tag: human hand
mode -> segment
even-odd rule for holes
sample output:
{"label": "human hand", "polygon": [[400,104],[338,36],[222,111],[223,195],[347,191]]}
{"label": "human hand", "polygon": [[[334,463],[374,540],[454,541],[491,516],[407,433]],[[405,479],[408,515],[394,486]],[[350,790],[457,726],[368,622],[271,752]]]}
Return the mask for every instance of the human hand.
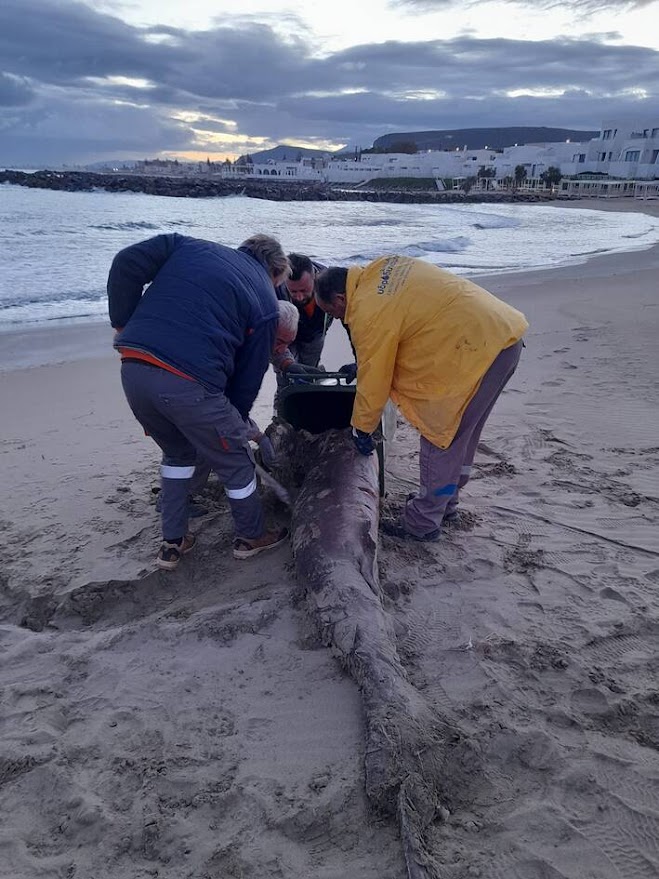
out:
{"label": "human hand", "polygon": [[292,362],[283,370],[285,375],[319,375],[325,372],[323,369],[298,363],[299,362]]}
{"label": "human hand", "polygon": [[357,373],[357,363],[349,363],[339,367],[341,368],[337,371],[345,377],[347,383],[350,384],[356,379]]}
{"label": "human hand", "polygon": [[370,456],[375,449],[375,445],[372,434],[369,434],[353,427],[352,434],[352,438],[358,452],[365,456]]}
{"label": "human hand", "polygon": [[276,465],[277,461],[277,456],[275,452],[274,447],[269,437],[263,434],[259,442],[259,446],[262,462],[267,469],[270,469]]}
{"label": "human hand", "polygon": [[254,442],[259,443],[261,439],[262,435],[260,429],[256,423],[252,419],[248,416],[244,417],[244,421],[247,431],[247,436],[248,440]]}

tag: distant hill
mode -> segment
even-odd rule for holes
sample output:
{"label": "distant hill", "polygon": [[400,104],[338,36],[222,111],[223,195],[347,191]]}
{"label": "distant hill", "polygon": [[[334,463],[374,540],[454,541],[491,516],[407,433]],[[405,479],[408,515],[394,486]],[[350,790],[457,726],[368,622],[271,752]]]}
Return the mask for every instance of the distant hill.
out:
{"label": "distant hill", "polygon": [[414,142],[419,150],[452,150],[465,147],[470,150],[482,149],[486,147],[493,149],[501,149],[518,144],[570,141],[587,141],[597,136],[600,132],[544,127],[506,127],[502,128],[481,128],[406,132],[387,134],[376,139],[373,144],[373,148],[389,148],[397,142]]}
{"label": "distant hill", "polygon": [[[269,161],[286,161],[295,162],[299,157],[308,158],[314,158],[332,154],[329,152],[331,151],[285,145],[279,145],[273,148],[249,154],[253,162],[259,164],[265,163]],[[241,156],[238,161],[244,160],[245,156]]]}

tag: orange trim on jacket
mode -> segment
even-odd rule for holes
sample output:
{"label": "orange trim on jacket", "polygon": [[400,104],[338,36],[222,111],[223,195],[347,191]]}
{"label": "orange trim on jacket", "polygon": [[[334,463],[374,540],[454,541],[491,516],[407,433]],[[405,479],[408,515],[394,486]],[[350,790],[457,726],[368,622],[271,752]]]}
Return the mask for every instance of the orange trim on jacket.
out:
{"label": "orange trim on jacket", "polygon": [[143,351],[125,347],[119,347],[118,350],[121,356],[122,361],[127,359],[134,360],[139,360],[154,366],[161,368],[187,380],[194,381],[194,378],[173,367],[150,354]]}

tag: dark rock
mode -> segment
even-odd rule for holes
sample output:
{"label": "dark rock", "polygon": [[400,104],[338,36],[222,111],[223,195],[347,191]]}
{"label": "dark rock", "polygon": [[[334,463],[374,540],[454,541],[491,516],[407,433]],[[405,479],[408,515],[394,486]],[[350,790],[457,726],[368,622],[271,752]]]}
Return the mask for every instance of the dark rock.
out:
{"label": "dark rock", "polygon": [[0,182],[34,188],[42,188],[74,192],[98,189],[110,192],[132,192],[171,197],[206,198],[238,195],[275,201],[355,201],[432,204],[455,203],[498,203],[515,202],[530,203],[554,200],[555,196],[548,192],[482,192],[474,193],[407,190],[399,188],[389,190],[360,188],[351,189],[342,184],[332,184],[308,181],[270,181],[255,179],[240,179],[197,177],[170,177],[73,171],[52,171],[44,170],[31,173],[9,170],[0,171]]}

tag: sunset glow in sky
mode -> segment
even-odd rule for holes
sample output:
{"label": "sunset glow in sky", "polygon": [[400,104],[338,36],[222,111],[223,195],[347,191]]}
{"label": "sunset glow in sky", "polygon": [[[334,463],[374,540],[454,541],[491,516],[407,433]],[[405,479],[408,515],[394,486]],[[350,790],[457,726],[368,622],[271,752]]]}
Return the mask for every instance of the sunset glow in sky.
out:
{"label": "sunset glow in sky", "polygon": [[336,0],[331,4],[242,0],[240,15],[235,15],[236,4],[214,0],[33,0],[4,0],[0,6],[0,166],[171,156],[221,159],[283,143],[329,148],[372,145],[373,139],[388,132],[487,126],[536,125],[597,129],[603,119],[656,117],[659,107],[659,1],[517,0],[484,3],[479,0]]}

